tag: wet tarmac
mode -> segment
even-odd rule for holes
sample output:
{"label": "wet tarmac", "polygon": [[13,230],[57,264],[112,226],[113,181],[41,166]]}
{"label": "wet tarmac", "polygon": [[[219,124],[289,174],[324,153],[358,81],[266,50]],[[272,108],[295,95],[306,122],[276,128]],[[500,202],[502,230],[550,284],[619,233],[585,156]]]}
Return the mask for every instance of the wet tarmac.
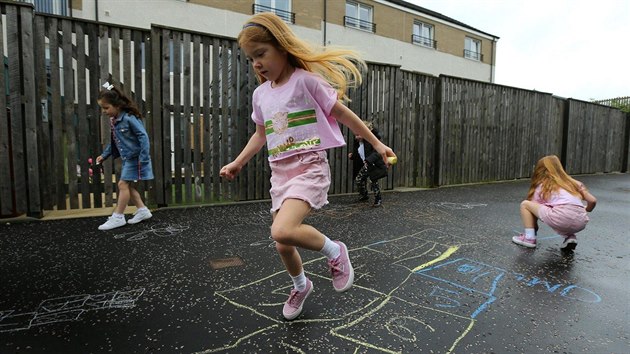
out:
{"label": "wet tarmac", "polygon": [[562,239],[546,226],[541,224],[538,249],[531,250],[512,244],[510,238],[522,229],[518,209],[530,182],[524,181],[454,187],[421,191],[384,193],[384,208],[354,203],[355,196],[331,197],[329,205],[306,220],[331,238],[346,242],[356,273],[354,287],[341,295],[333,290],[325,260],[317,252],[301,251],[306,271],[315,288],[300,317],[290,322],[282,319],[281,308],[292,285],[269,237],[270,202],[263,202],[155,211],[151,220],[106,232],[96,230],[105,218],[89,218],[40,222],[2,223],[0,239],[0,353],[501,353],[628,353],[630,349],[630,174],[578,176],[599,200],[586,229],[578,234],[578,247],[570,254],[558,249]]}

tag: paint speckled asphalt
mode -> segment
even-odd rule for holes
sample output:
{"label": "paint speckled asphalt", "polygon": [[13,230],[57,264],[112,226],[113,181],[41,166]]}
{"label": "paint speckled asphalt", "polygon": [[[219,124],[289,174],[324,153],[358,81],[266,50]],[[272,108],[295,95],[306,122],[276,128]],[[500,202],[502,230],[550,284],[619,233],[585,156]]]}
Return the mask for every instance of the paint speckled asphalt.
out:
{"label": "paint speckled asphalt", "polygon": [[[628,353],[630,346],[630,176],[626,174],[578,176],[599,200],[586,229],[578,234],[579,245],[573,254],[559,251],[561,238],[541,224],[538,249],[532,251],[510,243],[511,236],[522,229],[517,207],[528,189],[528,181],[456,187],[424,191],[384,193],[384,208],[352,203],[354,196],[331,197],[329,205],[306,220],[326,234],[347,243],[356,273],[355,287],[340,295],[333,290],[324,259],[317,252],[301,251],[306,271],[315,288],[300,317],[290,323],[282,319],[281,310],[291,283],[269,237],[269,202],[155,211],[152,220],[106,232],[96,230],[104,217],[40,222],[2,223],[0,241],[0,353],[212,353],[396,353]],[[213,270],[218,259],[239,257],[245,264]]]}

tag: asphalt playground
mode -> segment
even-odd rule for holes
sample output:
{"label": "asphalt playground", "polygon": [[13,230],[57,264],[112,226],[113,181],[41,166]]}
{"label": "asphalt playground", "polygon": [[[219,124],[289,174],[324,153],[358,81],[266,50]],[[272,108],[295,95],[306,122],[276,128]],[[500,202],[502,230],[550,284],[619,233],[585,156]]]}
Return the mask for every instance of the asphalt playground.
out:
{"label": "asphalt playground", "polygon": [[560,251],[561,238],[545,225],[541,225],[537,250],[525,249],[509,241],[522,229],[518,209],[530,182],[526,180],[433,189],[385,192],[383,208],[372,208],[369,203],[354,203],[356,195],[331,196],[329,205],[308,217],[307,221],[333,239],[345,241],[355,269],[355,284],[347,293],[334,292],[324,258],[317,252],[302,251],[306,274],[314,282],[314,291],[307,301],[302,315],[292,322],[282,319],[282,306],[292,286],[270,238],[270,201],[155,210],[151,220],[109,231],[96,230],[105,217],[89,217],[47,221],[0,221],[0,353],[630,353],[630,174],[603,174],[578,177],[599,200],[586,229],[578,234],[578,245],[574,253]]}

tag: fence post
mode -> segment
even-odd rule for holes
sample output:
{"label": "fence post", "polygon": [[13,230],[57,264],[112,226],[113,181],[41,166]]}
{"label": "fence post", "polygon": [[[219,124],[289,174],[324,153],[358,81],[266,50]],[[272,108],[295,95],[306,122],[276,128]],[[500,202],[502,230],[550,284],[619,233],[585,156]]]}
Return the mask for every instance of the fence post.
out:
{"label": "fence post", "polygon": [[[162,68],[162,30],[152,25],[151,28],[151,62],[152,74],[151,94],[153,102],[152,112],[153,134],[153,140],[151,145],[154,152],[155,162],[154,166],[155,188],[155,199],[158,207],[166,206],[165,189],[165,178],[170,176],[164,176],[164,164],[170,165],[170,157],[167,164],[165,160],[162,133],[164,120],[169,121],[162,105],[162,77],[163,73]],[[168,79],[168,66],[166,72]]]}
{"label": "fence post", "polygon": [[562,123],[562,136],[561,155],[560,157],[561,163],[564,167],[566,171],[567,167],[568,142],[568,140],[571,103],[571,99],[565,99],[564,102],[563,118]]}
{"label": "fence post", "polygon": [[444,77],[440,75],[435,88],[434,100],[435,104],[434,127],[433,155],[429,170],[430,174],[432,178],[430,187],[439,187],[440,183],[441,158],[442,140],[442,134],[443,108],[443,86]]}
{"label": "fence post", "polygon": [[623,157],[621,172],[624,173],[628,172],[628,166],[630,158],[629,153],[630,155],[630,113],[626,113],[625,128],[623,147],[623,152],[622,159]]}
{"label": "fence post", "polygon": [[34,36],[34,10],[32,6],[20,8],[21,30],[22,53],[23,89],[23,96],[25,133],[26,167],[28,182],[27,190],[28,192],[28,208],[27,215],[35,217],[41,217],[42,213],[39,177],[39,162],[37,134],[36,91]]}

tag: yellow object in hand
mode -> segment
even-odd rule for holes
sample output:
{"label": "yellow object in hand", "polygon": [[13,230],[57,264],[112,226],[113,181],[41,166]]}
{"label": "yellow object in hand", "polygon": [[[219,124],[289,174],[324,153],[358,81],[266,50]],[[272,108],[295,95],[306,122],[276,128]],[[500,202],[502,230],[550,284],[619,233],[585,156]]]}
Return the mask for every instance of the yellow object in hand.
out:
{"label": "yellow object in hand", "polygon": [[387,159],[389,164],[391,165],[395,165],[397,162],[397,157],[388,157]]}

